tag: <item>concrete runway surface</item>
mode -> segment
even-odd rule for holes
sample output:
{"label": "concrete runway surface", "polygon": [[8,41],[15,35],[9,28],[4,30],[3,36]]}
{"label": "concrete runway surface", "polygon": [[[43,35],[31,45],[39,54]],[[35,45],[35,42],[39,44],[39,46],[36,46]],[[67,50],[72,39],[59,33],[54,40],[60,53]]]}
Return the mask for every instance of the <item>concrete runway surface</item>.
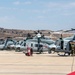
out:
{"label": "concrete runway surface", "polygon": [[0,51],[0,75],[66,75],[71,72],[71,68],[72,69],[73,72],[75,69],[75,61],[74,64],[73,68],[70,67],[72,66],[73,58],[72,56],[64,57],[65,56],[61,57],[63,56],[59,56],[56,54],[49,54],[45,53],[41,54],[33,54],[33,56],[28,57],[23,54],[23,52],[8,51]]}

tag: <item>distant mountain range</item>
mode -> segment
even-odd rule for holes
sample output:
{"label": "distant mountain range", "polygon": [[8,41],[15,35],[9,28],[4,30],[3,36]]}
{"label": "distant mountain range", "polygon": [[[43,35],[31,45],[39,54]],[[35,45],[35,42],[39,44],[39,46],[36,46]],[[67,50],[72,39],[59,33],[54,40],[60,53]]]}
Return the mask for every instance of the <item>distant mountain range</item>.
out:
{"label": "distant mountain range", "polygon": [[[14,29],[10,29],[0,28],[0,38],[5,38],[10,37],[14,38],[19,37],[23,37],[23,38],[27,36],[28,32],[29,33],[33,36],[37,35],[34,33],[38,31],[38,30],[33,31],[35,30],[22,30]],[[63,34],[63,37],[71,36],[71,35],[75,34],[75,29],[71,28],[73,29],[67,30],[63,31],[65,30],[54,31],[48,30],[40,30],[41,33],[46,36],[51,36],[52,38],[56,38],[56,39],[60,37],[61,34]]]}
{"label": "distant mountain range", "polygon": [[[11,29],[0,28],[0,38],[13,37],[26,37],[29,32],[33,37],[35,34],[35,32],[39,31],[37,30],[33,31],[35,30],[23,30]],[[40,30],[40,32],[41,32],[45,35],[51,35],[49,34],[53,31],[49,30]]]}

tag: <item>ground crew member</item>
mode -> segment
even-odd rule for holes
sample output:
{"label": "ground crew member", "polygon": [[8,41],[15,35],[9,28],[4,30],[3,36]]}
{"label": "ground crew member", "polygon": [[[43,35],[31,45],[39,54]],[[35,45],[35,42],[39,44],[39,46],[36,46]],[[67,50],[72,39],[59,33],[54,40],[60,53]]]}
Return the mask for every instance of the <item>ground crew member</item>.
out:
{"label": "ground crew member", "polygon": [[32,49],[28,47],[27,50],[28,51],[24,54],[27,56],[32,56],[33,54],[33,50]]}

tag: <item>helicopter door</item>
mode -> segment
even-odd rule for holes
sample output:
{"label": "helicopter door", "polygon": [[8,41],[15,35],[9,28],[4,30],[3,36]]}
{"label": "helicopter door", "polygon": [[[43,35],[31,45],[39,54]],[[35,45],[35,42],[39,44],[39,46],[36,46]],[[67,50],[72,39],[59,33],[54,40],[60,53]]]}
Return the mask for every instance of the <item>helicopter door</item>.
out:
{"label": "helicopter door", "polygon": [[63,49],[64,45],[64,42],[62,38],[60,38],[60,49]]}
{"label": "helicopter door", "polygon": [[31,43],[30,46],[33,50],[34,47],[33,46],[33,43]]}
{"label": "helicopter door", "polygon": [[41,51],[39,50],[42,49],[43,45],[41,44],[40,43],[38,47],[38,44],[35,44],[35,45],[37,52]]}
{"label": "helicopter door", "polygon": [[61,41],[61,49],[63,49],[63,43],[65,42]]}
{"label": "helicopter door", "polygon": [[26,48],[26,43],[24,41],[21,45],[21,50],[25,50]]}

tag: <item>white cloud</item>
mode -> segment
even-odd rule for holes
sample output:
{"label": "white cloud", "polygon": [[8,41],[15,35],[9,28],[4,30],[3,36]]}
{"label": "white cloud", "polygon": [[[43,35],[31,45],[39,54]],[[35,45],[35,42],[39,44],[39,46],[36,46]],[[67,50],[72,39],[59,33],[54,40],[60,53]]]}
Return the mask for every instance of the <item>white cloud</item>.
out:
{"label": "white cloud", "polygon": [[9,20],[8,16],[3,16],[5,17],[0,17],[0,22],[7,22]]}
{"label": "white cloud", "polygon": [[40,13],[42,11],[38,10],[34,9],[36,10],[31,10],[31,12],[36,13]]}
{"label": "white cloud", "polygon": [[50,7],[57,7],[61,5],[60,3],[56,3],[50,2],[45,6]]}
{"label": "white cloud", "polygon": [[11,10],[11,8],[9,7],[0,7],[0,10]]}
{"label": "white cloud", "polygon": [[69,4],[70,5],[68,6],[75,7],[75,2],[73,2]]}
{"label": "white cloud", "polygon": [[17,1],[12,3],[15,5],[29,5],[33,3],[29,1],[23,2]]}
{"label": "white cloud", "polygon": [[22,4],[28,5],[32,4],[32,2],[28,1],[29,2],[25,2]]}
{"label": "white cloud", "polygon": [[74,5],[72,6],[75,6],[75,2],[70,4]]}
{"label": "white cloud", "polygon": [[15,2],[13,2],[13,4],[18,5],[21,3],[18,1]]}
{"label": "white cloud", "polygon": [[70,16],[72,14],[67,13],[63,13],[64,16]]}
{"label": "white cloud", "polygon": [[[75,9],[75,2],[62,2],[64,3],[58,2],[45,2],[47,3],[42,2],[40,3],[44,6],[43,7],[47,8],[43,10],[40,11],[44,14],[45,14],[49,13],[47,14],[51,13],[51,15],[53,11],[53,15],[55,13],[56,15],[56,13],[60,15],[66,16],[70,16],[75,15],[75,13],[74,15],[75,10],[72,9]],[[43,18],[41,16],[38,18]]]}
{"label": "white cloud", "polygon": [[4,7],[0,7],[0,9],[4,9]]}
{"label": "white cloud", "polygon": [[46,3],[42,3],[45,4],[43,5],[49,8],[62,8],[66,9],[67,8],[71,8],[75,7],[75,2],[68,3],[70,2],[66,3],[54,2],[50,2]]}
{"label": "white cloud", "polygon": [[37,1],[39,0],[35,0],[33,1]]}
{"label": "white cloud", "polygon": [[10,11],[12,11],[21,10],[21,9],[14,7],[13,8],[9,7],[0,7],[0,11],[7,11],[5,12]]}
{"label": "white cloud", "polygon": [[16,18],[13,16],[2,16],[4,17],[0,17],[0,23],[9,23]]}
{"label": "white cloud", "polygon": [[45,14],[50,11],[47,9],[48,10],[44,9],[44,10],[35,9],[33,10],[29,10],[29,12],[36,13]]}
{"label": "white cloud", "polygon": [[12,10],[20,10],[17,8],[12,8]]}
{"label": "white cloud", "polygon": [[70,16],[75,15],[74,11],[72,14],[72,12],[69,12],[61,14],[65,16]]}

